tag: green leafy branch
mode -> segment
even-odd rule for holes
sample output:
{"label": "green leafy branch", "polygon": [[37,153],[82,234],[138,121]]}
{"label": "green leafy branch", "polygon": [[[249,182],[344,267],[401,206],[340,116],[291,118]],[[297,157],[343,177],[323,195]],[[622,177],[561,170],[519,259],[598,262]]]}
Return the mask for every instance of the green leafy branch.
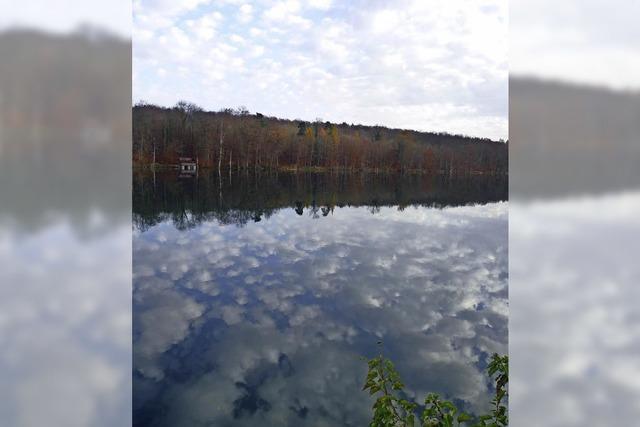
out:
{"label": "green leafy branch", "polygon": [[415,416],[414,411],[418,405],[397,396],[396,392],[401,391],[405,385],[400,381],[399,375],[391,361],[381,355],[368,361],[369,368],[366,381],[362,390],[368,390],[371,395],[381,393],[373,406],[374,415],[370,427],[377,427],[413,426],[415,421]]}
{"label": "green leafy branch", "polygon": [[[494,353],[487,369],[490,379],[495,376],[496,392],[492,402],[492,410],[487,414],[479,416],[476,420],[470,415],[461,411],[450,401],[442,399],[435,393],[431,393],[426,396],[424,403],[425,408],[419,418],[420,426],[425,427],[449,427],[460,426],[475,421],[470,427],[503,427],[508,425],[507,407],[503,402],[508,395],[507,387],[508,383],[508,355],[500,356]],[[380,355],[368,361],[368,371],[363,390],[368,391],[372,395],[377,395],[377,399],[373,405],[373,416],[369,427],[414,427],[416,423],[416,415],[417,404],[399,396],[404,387],[399,375],[391,361]]]}

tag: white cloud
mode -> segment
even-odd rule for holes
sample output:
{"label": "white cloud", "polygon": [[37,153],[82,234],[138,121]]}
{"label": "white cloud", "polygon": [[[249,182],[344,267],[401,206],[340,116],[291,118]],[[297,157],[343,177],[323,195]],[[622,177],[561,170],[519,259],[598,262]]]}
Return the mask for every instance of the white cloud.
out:
{"label": "white cloud", "polygon": [[136,314],[136,325],[140,328],[141,334],[137,344],[134,349],[134,357],[137,369],[145,376],[157,380],[161,379],[164,375],[156,359],[171,346],[181,341],[187,334],[191,323],[203,313],[204,307],[191,299],[183,296],[174,290],[150,288],[141,293],[134,295],[134,299],[140,304],[145,304],[148,308],[144,310],[138,310]]}
{"label": "white cloud", "polygon": [[637,264],[639,220],[636,212],[640,209],[640,193],[635,192],[512,204],[510,211],[510,301],[512,309],[510,319],[510,350],[513,378],[512,422],[526,426],[549,425],[551,417],[557,425],[580,426],[589,423],[593,425],[622,425],[637,417],[640,413],[638,405],[640,372],[637,355],[640,332],[636,303],[640,295],[637,284],[638,270]]}
{"label": "white cloud", "polygon": [[257,46],[253,46],[251,50],[251,56],[254,57],[258,57],[263,55],[265,51],[264,47],[259,45],[255,45]]}
{"label": "white cloud", "polygon": [[239,12],[238,17],[239,21],[246,24],[246,23],[250,22],[253,18],[253,8],[254,7],[249,4],[244,4],[239,8]]}
{"label": "white cloud", "polygon": [[[119,225],[90,237],[82,236],[64,218],[36,232],[15,234],[13,229],[0,225],[0,256],[3,260],[0,276],[0,282],[8,286],[0,286],[0,370],[5,386],[0,392],[0,411],[5,425],[60,425],[75,427],[87,425],[104,426],[130,422],[130,411],[126,410],[131,401],[131,266],[131,230],[130,225]],[[74,411],[68,411],[68,402],[74,402]]]}
{"label": "white cloud", "polygon": [[203,41],[209,41],[214,37],[216,29],[224,18],[219,12],[215,12],[205,15],[204,15],[195,20],[190,20],[186,22],[188,28],[194,36]]}
{"label": "white cloud", "polygon": [[385,34],[397,28],[400,20],[400,12],[396,10],[392,10],[386,9],[374,13],[371,19],[371,24],[373,32],[377,34],[385,33]]}
{"label": "white cloud", "polygon": [[313,8],[324,10],[325,10],[329,9],[332,5],[333,4],[333,0],[308,0],[308,5]]}
{"label": "white cloud", "polygon": [[245,40],[244,38],[236,34],[234,34],[230,36],[230,40],[235,43],[238,44],[244,44]]}
{"label": "white cloud", "polygon": [[640,49],[637,42],[640,32],[637,22],[637,17],[640,13],[640,3],[615,1],[611,2],[572,0],[560,4],[547,0],[517,0],[510,3],[510,13],[511,31],[509,37],[511,70],[515,73],[596,85],[603,85],[615,88],[640,88]]}
{"label": "white cloud", "polygon": [[300,3],[296,0],[285,0],[276,2],[272,7],[268,9],[264,12],[264,16],[267,20],[278,21],[286,21],[289,17],[294,15],[300,11]]}
{"label": "white cloud", "polygon": [[260,36],[264,34],[264,31],[260,29],[254,27],[250,29],[249,32],[251,36],[256,37]]}
{"label": "white cloud", "polygon": [[132,30],[131,19],[132,4],[130,0],[116,0],[99,2],[80,0],[58,0],[53,4],[47,0],[33,0],[17,3],[7,0],[0,0],[0,8],[3,12],[0,16],[0,31],[16,26],[26,26],[56,32],[67,32],[76,30],[79,26],[89,24],[104,28],[124,38],[130,38]]}
{"label": "white cloud", "polygon": [[[135,79],[134,98],[172,106],[178,98],[189,99],[209,109],[240,105],[275,116],[313,120],[317,117],[339,122],[373,124],[501,138],[507,138],[507,30],[506,1],[486,1],[474,8],[461,0],[444,2],[411,0],[396,6],[352,3],[338,7],[330,2],[285,0],[268,3],[192,3],[179,6],[163,5],[161,13],[139,5],[135,12],[134,57]],[[161,86],[147,70],[161,66],[167,70],[165,81]],[[179,75],[180,66],[192,70],[193,79],[170,78]],[[207,87],[197,87],[198,81],[207,82]]]}

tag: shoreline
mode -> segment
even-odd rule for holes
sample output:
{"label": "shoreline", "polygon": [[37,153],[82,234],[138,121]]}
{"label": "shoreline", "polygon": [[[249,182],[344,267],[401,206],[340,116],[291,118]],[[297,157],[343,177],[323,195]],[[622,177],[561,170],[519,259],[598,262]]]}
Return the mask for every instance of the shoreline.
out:
{"label": "shoreline", "polygon": [[[417,169],[411,169],[402,171],[393,169],[359,168],[336,168],[320,166],[304,167],[295,167],[285,166],[287,167],[250,169],[243,168],[234,170],[223,169],[221,173],[225,174],[242,172],[247,173],[251,172],[256,173],[315,173],[322,174],[327,173],[358,174],[362,173],[371,174],[431,175],[472,176],[509,176],[508,171],[504,173],[499,173],[478,171],[448,172],[443,170],[437,171],[429,171]],[[157,163],[153,164],[132,164],[132,171],[179,171],[180,166],[176,164],[164,164]],[[208,172],[214,172],[218,170],[216,167],[201,166],[197,169]]]}

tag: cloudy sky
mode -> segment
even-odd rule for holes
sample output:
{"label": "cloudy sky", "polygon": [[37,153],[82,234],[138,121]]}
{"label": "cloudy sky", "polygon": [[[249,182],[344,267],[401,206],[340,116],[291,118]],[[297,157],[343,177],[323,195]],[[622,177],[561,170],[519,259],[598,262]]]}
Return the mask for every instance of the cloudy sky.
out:
{"label": "cloudy sky", "polygon": [[497,138],[507,137],[507,13],[505,0],[453,1],[403,0],[399,1],[261,0],[251,2],[239,0],[134,0],[133,10],[134,101],[143,100],[164,105],[172,105],[182,98],[213,110],[244,105],[251,111],[287,118],[312,120],[317,117],[339,122],[374,124],[422,130],[444,131]]}
{"label": "cloudy sky", "polygon": [[617,0],[605,2],[598,0],[571,0],[560,2],[549,0],[513,0],[509,2],[510,40],[509,59],[511,72],[516,75],[526,74],[544,78],[622,89],[640,89],[640,28],[637,24],[637,19],[640,14],[640,2]]}
{"label": "cloudy sky", "polygon": [[20,2],[16,2],[9,0],[0,0],[0,31],[15,27],[27,27],[40,29],[56,33],[64,33],[76,30],[79,25],[86,24],[97,26],[122,37],[130,38],[131,32],[131,0],[111,0],[107,1],[91,0],[31,0]]}

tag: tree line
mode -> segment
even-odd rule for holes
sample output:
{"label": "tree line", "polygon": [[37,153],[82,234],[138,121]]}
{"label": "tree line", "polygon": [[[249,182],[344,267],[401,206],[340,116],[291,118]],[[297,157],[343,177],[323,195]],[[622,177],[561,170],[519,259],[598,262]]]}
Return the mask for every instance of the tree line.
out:
{"label": "tree line", "polygon": [[508,169],[508,142],[444,133],[435,133],[342,123],[338,124],[318,119],[312,122],[301,120],[289,120],[266,116],[260,113],[251,114],[245,107],[223,110],[216,112],[206,111],[192,103],[182,101],[170,108],[139,102],[133,108],[133,161],[135,166],[156,165],[176,165],[182,156],[197,159],[199,167],[216,168],[220,171],[237,171],[285,169],[298,170],[323,169],[357,171],[445,173],[458,175],[475,174],[506,174]]}

